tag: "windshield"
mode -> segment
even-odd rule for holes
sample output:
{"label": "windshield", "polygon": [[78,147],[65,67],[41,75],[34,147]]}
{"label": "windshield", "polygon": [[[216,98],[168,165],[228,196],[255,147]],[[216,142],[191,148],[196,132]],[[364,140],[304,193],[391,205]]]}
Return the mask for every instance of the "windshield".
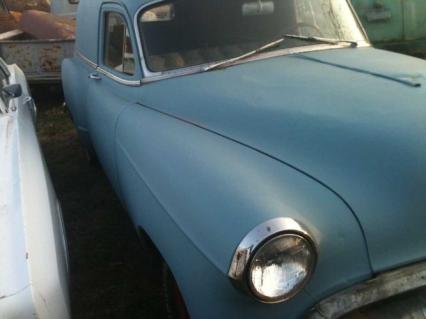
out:
{"label": "windshield", "polygon": [[[177,0],[158,3],[143,10],[138,17],[140,32],[145,53],[145,58],[148,69],[152,72],[158,72],[182,68],[220,61],[236,57],[282,37],[287,34],[310,36],[349,41],[362,41],[366,40],[346,0]],[[278,50],[314,44],[301,38],[289,38],[269,50]]]}

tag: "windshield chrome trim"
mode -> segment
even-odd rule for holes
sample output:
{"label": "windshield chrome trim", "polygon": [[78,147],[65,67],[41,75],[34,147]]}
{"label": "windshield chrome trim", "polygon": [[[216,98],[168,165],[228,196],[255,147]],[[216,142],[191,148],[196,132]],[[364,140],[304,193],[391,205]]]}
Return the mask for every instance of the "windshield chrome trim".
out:
{"label": "windshield chrome trim", "polygon": [[380,301],[419,289],[426,287],[426,261],[420,263],[401,268],[381,274],[370,280],[349,288],[327,298],[316,305],[311,311],[307,318],[310,319],[336,319],[353,311]]}
{"label": "windshield chrome trim", "polygon": [[367,32],[360,18],[353,5],[351,1],[347,0],[346,1],[357,23],[365,38],[365,42],[371,46],[370,40]]}
{"label": "windshield chrome trim", "polygon": [[[224,60],[215,61],[194,66],[159,72],[153,72],[149,70],[143,48],[141,33],[139,26],[138,19],[141,12],[147,8],[156,4],[170,1],[168,0],[154,0],[140,6],[134,16],[134,29],[136,37],[138,53],[143,73],[141,83],[148,83],[161,80],[198,73],[206,72],[205,69]],[[336,49],[347,48],[347,45],[338,44],[334,45],[328,44],[314,44],[305,46],[289,48],[266,53],[260,54],[252,58],[247,59],[238,62],[232,65],[237,65],[248,62],[266,59],[268,58],[294,54],[311,52],[332,49]],[[365,31],[349,0],[346,0],[347,3],[356,20],[357,24],[365,37],[365,41],[360,41],[358,44],[358,48],[371,46]]]}

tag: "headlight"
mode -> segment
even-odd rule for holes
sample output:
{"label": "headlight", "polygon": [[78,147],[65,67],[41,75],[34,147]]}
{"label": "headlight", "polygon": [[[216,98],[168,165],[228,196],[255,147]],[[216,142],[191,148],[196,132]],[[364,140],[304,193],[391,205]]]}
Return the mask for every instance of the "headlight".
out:
{"label": "headlight", "polygon": [[249,292],[258,300],[265,303],[276,303],[285,301],[293,297],[301,291],[310,278],[314,270],[317,257],[317,251],[311,236],[305,228],[297,222],[289,218],[278,218],[266,222],[253,229],[242,241],[235,252],[228,275],[238,286]]}
{"label": "headlight", "polygon": [[262,301],[267,302],[278,302],[286,300],[292,297],[301,290],[309,278],[315,263],[315,253],[311,243],[301,236],[296,234],[283,234],[269,240],[257,250],[252,259],[248,273],[248,279],[250,288],[255,296]]}

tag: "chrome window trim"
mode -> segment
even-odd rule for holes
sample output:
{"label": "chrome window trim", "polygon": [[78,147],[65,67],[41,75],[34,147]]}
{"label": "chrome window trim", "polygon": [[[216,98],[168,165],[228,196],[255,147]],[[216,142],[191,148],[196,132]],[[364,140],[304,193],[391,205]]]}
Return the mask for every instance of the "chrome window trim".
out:
{"label": "chrome window trim", "polygon": [[[280,217],[266,221],[257,226],[248,233],[242,240],[236,249],[233,256],[228,273],[228,276],[236,286],[244,291],[249,291],[247,279],[247,272],[249,268],[251,259],[259,247],[272,238],[286,234],[292,234],[300,236],[307,240],[312,246],[315,252],[315,260],[318,256],[318,246],[311,235],[307,228],[298,222],[291,218]],[[306,282],[308,282],[315,267],[315,265],[307,277]],[[278,303],[286,300],[278,300],[270,303]],[[266,301],[258,300],[264,303],[269,303]]]}
{"label": "chrome window trim", "polygon": [[104,75],[114,81],[123,85],[136,87],[141,85],[141,81],[139,80],[128,80],[120,77],[102,68],[98,65],[85,56],[78,50],[76,50],[76,55],[84,62],[95,70],[95,71],[100,73]]}
{"label": "chrome window trim", "polygon": [[347,3],[356,21],[366,40],[365,43],[368,43],[370,47],[371,46],[369,37],[367,32],[362,22],[351,1],[350,0],[346,0]]}
{"label": "chrome window trim", "polygon": [[139,80],[130,80],[124,79],[98,66],[96,70],[97,71],[102,74],[113,80],[115,80],[114,81],[127,86],[139,86],[141,85],[141,81]]}
{"label": "chrome window trim", "polygon": [[94,69],[97,69],[98,67],[99,66],[84,55],[82,54],[80,50],[76,48],[76,50],[75,51],[77,56],[87,64]]}
{"label": "chrome window trim", "polygon": [[316,305],[307,317],[309,319],[333,319],[338,318],[353,311],[368,305],[418,289],[426,287],[426,261],[420,263],[401,268],[381,274],[370,280],[349,288],[327,298]]}
{"label": "chrome window trim", "polygon": [[134,16],[134,32],[136,36],[137,46],[138,52],[139,50],[140,63],[142,64],[143,78],[158,78],[163,75],[163,72],[151,72],[147,66],[146,62],[142,43],[142,39],[139,27],[138,20],[139,14],[147,7],[155,5],[155,4],[168,1],[169,0],[155,0],[144,4],[137,10]]}
{"label": "chrome window trim", "polygon": [[[161,72],[152,72],[148,68],[144,53],[141,34],[138,22],[138,18],[141,12],[146,8],[162,2],[166,2],[170,0],[153,0],[140,6],[134,16],[134,26],[137,44],[137,49],[139,52],[140,61],[143,73],[141,83],[147,83],[160,80],[203,72],[205,68],[222,61],[215,61],[199,65]],[[339,49],[348,47],[348,44],[338,44],[334,45],[328,44],[315,44],[313,45],[278,50],[261,54],[249,59],[239,62],[234,65],[242,64],[248,62],[266,59],[268,58],[301,53],[311,52],[330,49]],[[371,45],[368,41],[365,30],[359,22],[358,15],[353,15],[357,23],[365,37],[366,41],[359,42],[358,47],[370,47]],[[346,1],[350,7],[351,12],[354,12],[349,0]]]}

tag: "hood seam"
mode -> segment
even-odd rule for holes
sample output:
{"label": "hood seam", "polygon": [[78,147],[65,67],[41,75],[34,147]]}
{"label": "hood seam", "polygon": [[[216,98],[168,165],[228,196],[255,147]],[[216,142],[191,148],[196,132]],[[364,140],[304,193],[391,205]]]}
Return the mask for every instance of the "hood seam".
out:
{"label": "hood seam", "polygon": [[367,256],[370,272],[373,273],[372,263],[366,235],[360,220],[352,208],[349,204],[339,193],[329,186],[323,182],[312,175],[299,168],[276,157],[266,152],[233,138],[208,128],[202,125],[180,117],[157,109],[153,107],[137,102],[136,104],[155,112],[199,128],[216,135],[236,143],[279,162],[280,163],[289,167],[304,175],[312,180],[316,182],[331,192],[340,199],[343,203],[349,210],[352,214],[356,221],[360,229],[363,238]]}

